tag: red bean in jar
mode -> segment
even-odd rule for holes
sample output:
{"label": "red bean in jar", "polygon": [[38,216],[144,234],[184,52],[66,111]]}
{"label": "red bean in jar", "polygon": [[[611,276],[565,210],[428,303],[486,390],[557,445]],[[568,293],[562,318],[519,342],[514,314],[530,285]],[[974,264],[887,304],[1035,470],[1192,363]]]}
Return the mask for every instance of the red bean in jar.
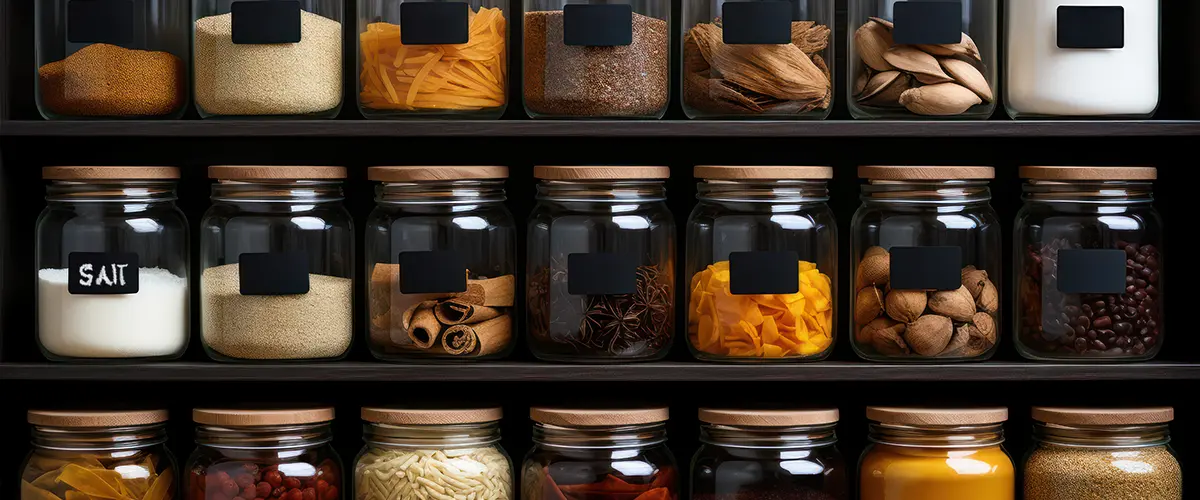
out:
{"label": "red bean in jar", "polygon": [[1163,288],[1162,221],[1153,206],[1152,181],[1157,177],[1154,167],[1022,167],[1019,174],[1025,179],[1024,204],[1016,220],[1014,257],[1018,305],[1014,309],[1018,351],[1025,357],[1037,360],[1143,361],[1155,357],[1163,344],[1162,292]]}
{"label": "red bean in jar", "polygon": [[188,461],[184,500],[342,500],[342,472],[339,458],[331,446],[332,436],[331,425],[334,415],[333,408],[288,410],[249,410],[195,409],[192,416],[197,425],[196,436],[197,447]]}

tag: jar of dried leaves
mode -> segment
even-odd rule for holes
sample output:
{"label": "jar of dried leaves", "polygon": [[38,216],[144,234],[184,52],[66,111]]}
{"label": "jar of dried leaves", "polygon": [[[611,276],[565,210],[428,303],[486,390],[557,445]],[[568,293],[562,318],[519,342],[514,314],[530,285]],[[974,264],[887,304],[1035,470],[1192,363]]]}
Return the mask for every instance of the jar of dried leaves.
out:
{"label": "jar of dried leaves", "polygon": [[668,167],[536,167],[533,172],[538,179],[538,202],[528,223],[527,248],[527,294],[529,345],[534,355],[545,360],[603,362],[654,360],[666,355],[674,333],[674,264],[676,232],[673,217],[667,207],[664,180],[670,176]]}
{"label": "jar of dried leaves", "polygon": [[860,166],[858,175],[869,182],[862,187],[862,205],[853,217],[851,254],[854,258],[853,347],[863,359],[885,361],[959,361],[988,359],[998,345],[999,317],[999,274],[1002,255],[1001,228],[995,212],[990,205],[989,181],[995,176],[993,167],[944,167]]}
{"label": "jar of dried leaves", "polygon": [[832,37],[834,2],[830,0],[798,0],[794,2],[688,0],[683,2],[684,25],[682,70],[683,109],[690,118],[825,118],[830,111],[832,98],[832,74],[829,67],[833,60]]}

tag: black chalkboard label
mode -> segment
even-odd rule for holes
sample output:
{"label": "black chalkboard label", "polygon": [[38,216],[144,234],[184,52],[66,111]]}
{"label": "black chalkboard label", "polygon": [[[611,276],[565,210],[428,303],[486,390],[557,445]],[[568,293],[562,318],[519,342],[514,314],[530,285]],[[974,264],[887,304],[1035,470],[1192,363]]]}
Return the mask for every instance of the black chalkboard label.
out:
{"label": "black chalkboard label", "polygon": [[727,44],[787,44],[792,42],[791,37],[792,3],[780,1],[727,1],[722,5],[723,41]]}
{"label": "black chalkboard label", "polygon": [[468,16],[470,9],[466,2],[403,1],[400,6],[401,43],[405,45],[425,45],[464,44],[469,42],[469,23]]}
{"label": "black chalkboard label", "polygon": [[637,255],[629,253],[574,253],[568,255],[568,293],[572,295],[607,295],[630,294],[636,291],[637,268],[639,263]]}
{"label": "black chalkboard label", "polygon": [[231,4],[232,40],[233,44],[274,44],[297,43],[301,41],[301,12],[299,0],[267,0],[265,1],[236,1]]}
{"label": "black chalkboard label", "polygon": [[754,252],[733,252],[729,253],[730,269],[730,293],[737,295],[796,294],[799,290],[799,258],[797,252],[787,251],[756,251]]}
{"label": "black chalkboard label", "polygon": [[1058,251],[1057,274],[1057,287],[1060,292],[1071,294],[1124,294],[1126,287],[1126,254],[1123,250],[1113,249],[1063,249]]}
{"label": "black chalkboard label", "polygon": [[905,290],[955,290],[961,287],[962,254],[960,246],[926,246],[924,247],[894,247],[890,249],[890,285],[892,289]]}
{"label": "black chalkboard label", "polygon": [[956,1],[911,1],[894,3],[894,26],[892,33],[894,40],[897,44],[956,44],[962,41],[962,6],[960,2]]}
{"label": "black chalkboard label", "polygon": [[99,295],[134,294],[139,292],[139,255],[135,253],[71,252],[68,256],[68,294]]}
{"label": "black chalkboard label", "polygon": [[309,283],[308,256],[303,252],[274,252],[270,253],[244,253],[239,256],[239,278],[241,295],[296,295],[309,293]]}
{"label": "black chalkboard label", "polygon": [[626,46],[632,44],[632,6],[628,4],[567,4],[563,10],[563,41],[565,45],[578,46]]}
{"label": "black chalkboard label", "polygon": [[1057,11],[1057,44],[1059,48],[1070,49],[1117,49],[1124,48],[1124,9],[1120,6],[1058,6]]}
{"label": "black chalkboard label", "polygon": [[400,273],[400,293],[460,293],[466,291],[467,283],[465,262],[459,252],[452,251],[413,251],[399,253]]}
{"label": "black chalkboard label", "polygon": [[132,0],[69,0],[67,4],[67,40],[72,43],[105,43],[121,45],[133,42],[134,34],[134,5]]}

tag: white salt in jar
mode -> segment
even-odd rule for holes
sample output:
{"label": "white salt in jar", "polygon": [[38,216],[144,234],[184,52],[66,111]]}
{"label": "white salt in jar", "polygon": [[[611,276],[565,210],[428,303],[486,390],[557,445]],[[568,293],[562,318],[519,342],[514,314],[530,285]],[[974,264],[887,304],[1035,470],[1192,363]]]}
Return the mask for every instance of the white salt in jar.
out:
{"label": "white salt in jar", "polygon": [[38,339],[42,352],[51,360],[176,358],[183,354],[188,341],[188,307],[189,231],[185,216],[175,203],[179,170],[174,167],[46,167],[42,176],[51,182],[47,189],[47,206],[40,215],[36,227]]}
{"label": "white salt in jar", "polygon": [[1068,116],[1147,117],[1152,116],[1159,102],[1160,29],[1160,1],[1155,0],[1007,0],[1005,98],[1007,113],[1014,118]]}

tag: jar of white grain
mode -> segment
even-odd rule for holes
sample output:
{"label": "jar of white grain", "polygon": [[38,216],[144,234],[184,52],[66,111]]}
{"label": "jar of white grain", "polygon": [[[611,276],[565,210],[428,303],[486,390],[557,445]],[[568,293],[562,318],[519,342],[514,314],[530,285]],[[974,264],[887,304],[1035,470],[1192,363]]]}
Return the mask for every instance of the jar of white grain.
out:
{"label": "jar of white grain", "polygon": [[38,218],[36,232],[38,345],[47,358],[60,361],[83,360],[174,359],[182,355],[188,342],[188,314],[189,228],[183,212],[175,205],[178,168],[117,166],[105,167],[69,166],[44,168],[43,177],[51,182],[47,188],[47,205]]}
{"label": "jar of white grain", "polygon": [[1006,0],[1006,38],[1005,101],[1008,114],[1014,118],[1057,117],[1151,117],[1159,104],[1160,24],[1160,1],[1154,0]]}

